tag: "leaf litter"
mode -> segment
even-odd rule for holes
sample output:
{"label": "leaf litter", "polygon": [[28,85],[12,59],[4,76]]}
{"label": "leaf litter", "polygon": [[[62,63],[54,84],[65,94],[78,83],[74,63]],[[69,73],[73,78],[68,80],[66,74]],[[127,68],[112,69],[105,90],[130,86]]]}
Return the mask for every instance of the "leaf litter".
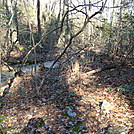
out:
{"label": "leaf litter", "polygon": [[[75,76],[71,75],[68,69],[62,68],[60,73],[57,73],[57,69],[54,69],[47,77],[40,92],[40,97],[38,97],[35,87],[35,80],[31,77],[24,76],[22,80],[15,81],[10,90],[10,94],[7,95],[4,100],[4,105],[1,111],[1,115],[5,117],[9,120],[3,123],[3,129],[11,129],[6,133],[11,134],[21,134],[28,133],[27,130],[29,122],[32,120],[30,132],[36,133],[47,134],[51,133],[60,134],[69,134],[78,133],[85,134],[83,133],[101,134],[105,134],[105,128],[109,126],[124,126],[128,128],[128,131],[133,129],[134,114],[133,116],[134,108],[134,97],[133,99],[134,90],[133,86],[134,74],[133,68],[128,67],[119,73],[118,70],[108,70],[94,75],[95,77],[84,78],[79,77],[75,78]],[[103,102],[101,101],[106,101],[115,108],[110,109],[108,113],[105,113],[100,107],[99,102]],[[91,64],[85,67],[87,70],[83,67],[81,73],[83,73],[99,65],[95,64],[95,65]],[[40,121],[41,118],[44,122],[44,126],[35,121],[35,119]],[[45,69],[37,75],[43,76],[46,70]],[[41,77],[39,77],[37,81],[40,81],[37,83],[39,86]],[[127,91],[122,90],[124,87]],[[131,134],[131,131],[129,133]]]}

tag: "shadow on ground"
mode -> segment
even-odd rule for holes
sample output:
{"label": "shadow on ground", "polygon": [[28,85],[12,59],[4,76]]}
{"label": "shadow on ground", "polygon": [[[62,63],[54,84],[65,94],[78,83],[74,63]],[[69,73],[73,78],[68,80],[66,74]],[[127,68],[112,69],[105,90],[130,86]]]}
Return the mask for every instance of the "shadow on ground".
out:
{"label": "shadow on ground", "polygon": [[[123,125],[130,129],[132,128],[132,121],[131,117],[133,110],[131,110],[133,101],[132,94],[133,89],[131,89],[133,85],[133,74],[132,76],[133,69],[131,66],[127,66],[120,69],[116,69],[104,71],[95,75],[94,74],[94,78],[80,78],[75,80],[71,79],[71,75],[68,75],[68,68],[53,69],[45,79],[42,89],[40,91],[40,96],[38,96],[35,87],[40,85],[41,80],[47,70],[45,68],[40,72],[38,72],[37,78],[33,78],[27,75],[19,79],[19,83],[17,79],[15,84],[11,89],[11,93],[5,97],[5,105],[1,111],[1,113],[9,119],[9,122],[4,124],[7,128],[11,128],[11,133],[18,133],[22,134],[33,133],[53,134],[51,133],[60,134],[64,134],[68,133],[73,134],[74,132],[78,132],[83,134],[89,132],[98,134],[105,133],[105,128],[116,125],[118,126]],[[111,113],[104,113],[100,109],[99,103],[105,100],[109,101],[115,108],[109,112]],[[83,67],[83,70],[86,72],[99,67],[104,66],[104,64],[100,63],[95,63]],[[132,85],[127,90],[123,90],[126,85]],[[129,116],[124,117],[125,113],[129,114]],[[116,90],[121,87],[120,91]],[[70,83],[68,80],[70,76]]]}

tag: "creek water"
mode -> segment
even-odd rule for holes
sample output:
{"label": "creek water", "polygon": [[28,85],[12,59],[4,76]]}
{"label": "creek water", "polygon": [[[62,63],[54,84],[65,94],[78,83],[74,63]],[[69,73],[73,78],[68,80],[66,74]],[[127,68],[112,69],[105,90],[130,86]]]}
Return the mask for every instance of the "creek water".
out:
{"label": "creek water", "polygon": [[[36,67],[35,64],[27,65],[19,67],[17,67],[17,65],[11,67],[20,69],[25,73],[32,73],[32,71],[33,73],[35,66],[37,71],[38,70],[40,65],[43,64],[44,64],[45,69],[46,68],[50,68],[51,66],[54,62],[55,61],[47,61],[43,63],[40,63],[36,64]],[[14,71],[10,71],[10,73],[8,69],[3,68],[1,72],[0,71],[1,75],[1,79],[0,88],[4,86],[6,86],[4,85],[8,83],[5,83],[9,80],[7,79],[14,77],[14,73],[16,73]],[[52,67],[55,68],[59,68],[60,64],[60,62],[56,62],[56,64]]]}

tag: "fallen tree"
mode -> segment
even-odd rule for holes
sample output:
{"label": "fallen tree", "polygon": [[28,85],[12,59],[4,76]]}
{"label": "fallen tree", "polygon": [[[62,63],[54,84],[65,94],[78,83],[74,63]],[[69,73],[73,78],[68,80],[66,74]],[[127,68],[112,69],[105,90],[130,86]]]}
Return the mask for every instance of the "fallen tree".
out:
{"label": "fallen tree", "polygon": [[92,70],[87,72],[80,75],[82,77],[88,77],[93,75],[97,73],[99,73],[103,71],[114,69],[117,69],[120,70],[118,69],[122,67],[126,65],[124,63],[118,64],[113,64],[115,63],[108,65],[107,65],[104,67]]}

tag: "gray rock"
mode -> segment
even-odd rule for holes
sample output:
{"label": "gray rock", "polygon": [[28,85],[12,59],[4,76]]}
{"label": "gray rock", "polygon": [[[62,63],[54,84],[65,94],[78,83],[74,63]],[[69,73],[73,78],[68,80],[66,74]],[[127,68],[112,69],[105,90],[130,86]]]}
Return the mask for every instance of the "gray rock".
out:
{"label": "gray rock", "polygon": [[109,127],[107,131],[108,133],[109,134],[128,134],[128,129],[126,127],[120,126],[121,127],[116,126],[112,126],[110,127]]}
{"label": "gray rock", "polygon": [[100,108],[106,112],[107,113],[109,113],[109,110],[111,110],[115,107],[111,105],[108,101],[104,100],[103,102],[100,102]]}
{"label": "gray rock", "polygon": [[76,113],[74,112],[73,111],[68,105],[67,110],[68,108],[67,113],[70,117],[76,117]]}
{"label": "gray rock", "polygon": [[[49,68],[51,67],[54,62],[55,61],[47,61],[44,63],[44,67]],[[60,62],[56,62],[53,67],[54,68],[59,68],[60,64]]]}
{"label": "gray rock", "polygon": [[82,133],[85,134],[94,134],[92,133]]}

